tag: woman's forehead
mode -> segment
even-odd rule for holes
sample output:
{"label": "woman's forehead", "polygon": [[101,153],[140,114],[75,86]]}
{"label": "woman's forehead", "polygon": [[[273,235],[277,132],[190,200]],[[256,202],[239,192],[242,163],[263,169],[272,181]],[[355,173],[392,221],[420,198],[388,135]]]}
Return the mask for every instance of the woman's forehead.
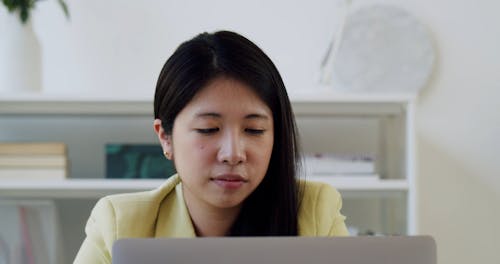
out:
{"label": "woman's forehead", "polygon": [[192,114],[210,116],[211,113],[221,115],[228,112],[239,113],[244,115],[267,116],[272,115],[272,112],[267,105],[256,93],[253,88],[238,80],[227,78],[216,78],[199,91],[186,106]]}

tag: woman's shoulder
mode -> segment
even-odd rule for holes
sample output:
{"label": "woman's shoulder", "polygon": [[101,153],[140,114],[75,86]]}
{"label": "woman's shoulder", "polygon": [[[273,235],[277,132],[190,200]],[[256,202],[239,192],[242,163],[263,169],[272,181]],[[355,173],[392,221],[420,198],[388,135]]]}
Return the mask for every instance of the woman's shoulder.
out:
{"label": "woman's shoulder", "polygon": [[329,184],[324,183],[320,182],[310,181],[299,181],[299,189],[301,200],[301,204],[306,205],[309,209],[313,204],[315,208],[316,207],[325,205],[328,206],[338,202],[341,198],[340,194],[336,188]]}
{"label": "woman's shoulder", "polygon": [[118,239],[126,237],[148,237],[154,235],[157,217],[162,203],[167,200],[175,199],[176,195],[176,187],[180,181],[176,175],[168,179],[159,187],[153,190],[149,191],[133,193],[111,195],[101,198],[94,207],[88,220],[85,229],[86,237],[75,260],[75,263],[99,263],[110,262],[112,244]]}
{"label": "woman's shoulder", "polygon": [[175,174],[167,179],[167,180],[158,187],[152,190],[140,192],[127,193],[108,195],[100,200],[106,200],[113,204],[116,207],[124,207],[128,209],[128,206],[132,206],[135,204],[143,205],[145,203],[149,204],[156,201],[161,202],[161,200],[175,189],[176,186],[180,183],[180,179],[177,174]]}
{"label": "woman's shoulder", "polygon": [[[327,236],[330,235],[345,235],[346,233],[344,222],[345,218],[340,212],[342,205],[342,199],[338,190],[329,184],[311,181],[300,181],[299,184],[300,197],[299,220],[299,231],[301,235]],[[335,229],[341,229],[340,232]]]}
{"label": "woman's shoulder", "polygon": [[[111,227],[107,230],[114,230],[118,233],[112,235],[116,238],[121,237],[140,235],[151,228],[148,223],[155,224],[159,208],[163,200],[170,194],[175,192],[175,188],[180,181],[176,174],[165,181],[162,185],[155,189],[149,191],[109,195],[102,198],[97,202],[91,213],[89,221],[93,221],[97,224]],[[139,225],[136,223],[142,223]]]}

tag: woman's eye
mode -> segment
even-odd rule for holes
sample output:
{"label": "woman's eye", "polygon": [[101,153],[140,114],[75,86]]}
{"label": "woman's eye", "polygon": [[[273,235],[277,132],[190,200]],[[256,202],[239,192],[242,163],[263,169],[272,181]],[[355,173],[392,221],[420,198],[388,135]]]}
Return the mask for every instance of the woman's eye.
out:
{"label": "woman's eye", "polygon": [[250,134],[257,135],[263,134],[266,131],[262,129],[252,129],[248,128],[244,130],[246,131],[246,132]]}
{"label": "woman's eye", "polygon": [[196,129],[197,132],[201,134],[211,134],[219,131],[219,128],[204,128],[202,129]]}

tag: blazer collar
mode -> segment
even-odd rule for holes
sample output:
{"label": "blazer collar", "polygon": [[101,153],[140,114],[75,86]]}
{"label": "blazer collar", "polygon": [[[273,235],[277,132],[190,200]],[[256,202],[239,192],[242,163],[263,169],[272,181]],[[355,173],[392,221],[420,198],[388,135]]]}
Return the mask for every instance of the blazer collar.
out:
{"label": "blazer collar", "polygon": [[167,194],[159,206],[155,233],[155,237],[196,237],[193,225],[186,205],[184,199],[182,191],[182,182],[177,174],[170,177],[165,184],[160,187],[160,191],[163,191]]}

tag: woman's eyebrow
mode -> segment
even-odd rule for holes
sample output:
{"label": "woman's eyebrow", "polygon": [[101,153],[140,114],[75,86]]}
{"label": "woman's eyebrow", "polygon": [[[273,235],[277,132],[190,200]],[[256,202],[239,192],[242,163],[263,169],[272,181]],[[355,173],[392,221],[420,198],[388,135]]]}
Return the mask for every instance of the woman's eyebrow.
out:
{"label": "woman's eyebrow", "polygon": [[269,119],[268,115],[253,113],[254,114],[249,114],[245,116],[245,119],[263,119],[267,120]]}
{"label": "woman's eyebrow", "polygon": [[[221,118],[222,116],[221,114],[214,112],[201,112],[203,113],[199,113],[195,114],[195,117],[198,118]],[[249,114],[244,117],[246,119],[265,119],[265,120],[269,119],[269,116],[265,114],[251,113],[253,114]]]}
{"label": "woman's eyebrow", "polygon": [[204,112],[202,113],[198,113],[194,116],[197,118],[207,118],[205,117],[212,118],[221,118],[222,116],[221,114],[214,112]]}

